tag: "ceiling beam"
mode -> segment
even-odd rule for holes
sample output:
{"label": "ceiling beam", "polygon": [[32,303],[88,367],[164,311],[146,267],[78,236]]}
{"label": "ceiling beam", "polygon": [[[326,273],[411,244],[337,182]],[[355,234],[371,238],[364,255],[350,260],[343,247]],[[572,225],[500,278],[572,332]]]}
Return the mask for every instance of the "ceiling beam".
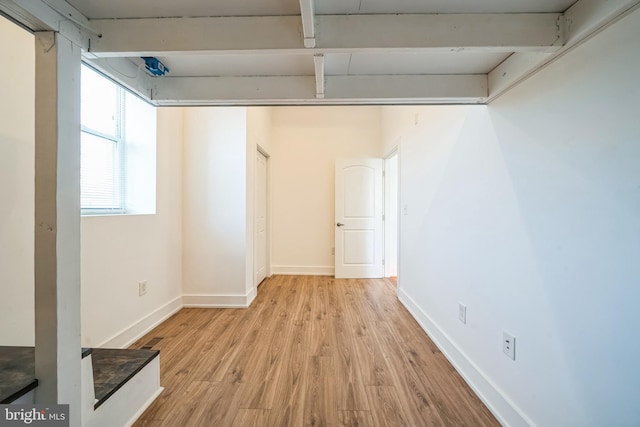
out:
{"label": "ceiling beam", "polygon": [[265,105],[320,104],[450,103],[463,103],[472,104],[483,103],[487,95],[487,81],[485,75],[435,75],[405,76],[386,75],[382,76],[326,76],[324,98],[316,98],[315,81],[314,76],[242,77],[168,77],[155,79],[152,102],[158,105]]}
{"label": "ceiling beam", "polygon": [[636,0],[579,0],[568,9],[563,16],[564,22],[566,44],[559,50],[553,53],[535,52],[517,52],[512,55],[488,74],[489,90],[488,102],[497,98],[516,85],[525,80],[545,66],[557,59],[591,37],[614,23],[634,10],[640,7],[640,1]]}
{"label": "ceiling beam", "polygon": [[316,35],[318,48],[354,50],[352,49],[386,48],[394,49],[419,48],[445,49],[451,51],[470,50],[493,51],[556,51],[564,42],[558,20],[562,15],[553,13],[542,14],[435,14],[413,15],[333,15],[319,16],[317,20]]}
{"label": "ceiling beam", "polygon": [[0,0],[0,11],[28,29],[35,32],[42,31],[54,31],[60,33],[75,44],[86,50],[89,46],[90,37],[100,38],[99,32],[92,27],[88,18],[64,0]]}
{"label": "ceiling beam", "polygon": [[300,0],[300,6],[303,29],[304,39],[304,46],[307,48],[312,48],[316,47],[315,30],[315,17],[314,0]]}
{"label": "ceiling beam", "polygon": [[325,94],[325,58],[323,54],[315,54],[314,57],[315,79],[316,83],[316,98],[324,98]]}
{"label": "ceiling beam", "polygon": [[152,79],[147,73],[142,65],[138,66],[127,58],[92,58],[86,55],[83,58],[83,62],[133,92],[145,99],[150,99],[152,94]]}
{"label": "ceiling beam", "polygon": [[560,14],[497,14],[385,15],[319,15],[315,17],[315,32],[316,48],[305,49],[299,17],[291,16],[128,19],[91,20],[91,24],[104,36],[92,38],[90,49],[96,56],[157,56],[196,53],[257,53],[267,51],[271,53],[313,53],[414,51],[480,51],[484,52],[553,51],[559,49],[564,41]]}

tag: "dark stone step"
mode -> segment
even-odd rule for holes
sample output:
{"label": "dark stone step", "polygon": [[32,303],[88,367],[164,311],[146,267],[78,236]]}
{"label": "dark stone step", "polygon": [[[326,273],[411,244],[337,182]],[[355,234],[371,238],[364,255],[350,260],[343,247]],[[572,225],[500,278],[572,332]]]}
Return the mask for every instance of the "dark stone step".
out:
{"label": "dark stone step", "polygon": [[[82,348],[82,358],[92,355],[92,360],[94,380],[94,388],[96,401],[95,408],[97,408],[132,378],[159,354],[159,350],[139,349],[95,349]],[[13,402],[37,387],[38,382],[35,376],[35,347],[16,347],[0,346],[0,404],[8,404]]]}
{"label": "dark stone step", "polygon": [[92,356],[95,396],[96,400],[95,407],[97,409],[102,404],[128,381],[132,378],[150,362],[159,355],[159,350],[137,349],[108,349],[94,348],[92,351]]}
{"label": "dark stone step", "polygon": [[32,347],[12,347],[0,346],[0,404],[8,404],[13,402],[37,387],[38,382],[35,378],[35,349]]}

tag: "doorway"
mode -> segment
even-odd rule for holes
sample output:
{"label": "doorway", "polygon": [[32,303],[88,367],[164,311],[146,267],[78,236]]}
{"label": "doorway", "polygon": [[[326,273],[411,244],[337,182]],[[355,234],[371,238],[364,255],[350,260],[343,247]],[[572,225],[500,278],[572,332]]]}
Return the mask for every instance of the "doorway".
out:
{"label": "doorway", "polygon": [[255,283],[256,289],[264,280],[268,274],[268,242],[267,229],[268,207],[268,174],[267,157],[259,148],[256,154],[255,186],[254,217],[254,263]]}

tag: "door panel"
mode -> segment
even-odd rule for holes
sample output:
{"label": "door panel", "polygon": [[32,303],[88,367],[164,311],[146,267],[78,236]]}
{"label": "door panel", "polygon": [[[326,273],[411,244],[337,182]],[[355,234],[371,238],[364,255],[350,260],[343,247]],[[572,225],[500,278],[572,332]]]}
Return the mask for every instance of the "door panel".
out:
{"label": "door panel", "polygon": [[343,230],[343,245],[344,249],[343,262],[346,266],[355,265],[360,265],[365,264],[370,265],[375,262],[375,252],[374,248],[375,244],[375,233],[371,230]]}
{"label": "door panel", "polygon": [[372,218],[375,213],[375,170],[370,167],[357,165],[358,166],[348,166],[343,170],[344,178],[344,218]]}
{"label": "door panel", "polygon": [[382,216],[383,210],[382,159],[341,159],[336,162],[336,169],[335,234],[335,278],[378,278],[383,276],[383,228]]}

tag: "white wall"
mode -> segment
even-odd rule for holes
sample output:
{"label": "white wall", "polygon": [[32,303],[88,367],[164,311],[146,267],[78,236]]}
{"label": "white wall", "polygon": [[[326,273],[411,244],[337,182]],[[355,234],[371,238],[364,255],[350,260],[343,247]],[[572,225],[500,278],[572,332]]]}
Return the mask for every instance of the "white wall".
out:
{"label": "white wall", "polygon": [[380,109],[376,107],[274,107],[272,113],[271,201],[272,211],[272,268],[275,273],[333,274],[334,257],[331,253],[334,243],[334,166],[336,158],[383,157],[380,134]]}
{"label": "white wall", "polygon": [[34,36],[0,16],[0,56],[3,60],[0,69],[0,92],[2,99],[0,106],[0,293],[0,345],[32,346],[34,342],[34,265],[33,261],[34,243],[34,173],[35,69]]}
{"label": "white wall", "polygon": [[249,261],[253,272],[252,249],[247,251],[247,109],[238,107],[185,108],[184,145],[183,263],[184,267],[183,282],[186,303],[190,305],[246,306],[253,298],[248,281],[252,281],[252,272],[247,278]]}
{"label": "white wall", "polygon": [[[95,216],[82,218],[82,325],[84,346],[104,345],[111,347],[123,346],[181,305],[182,283],[182,132],[183,113],[181,108],[159,108],[157,112],[157,136],[156,215]],[[138,281],[147,281],[147,295],[139,296]]]}
{"label": "white wall", "polygon": [[[407,206],[407,215],[401,215],[400,296],[506,424],[550,426],[637,426],[640,414],[637,398],[640,381],[640,346],[638,340],[640,285],[640,129],[638,101],[640,97],[640,11],[635,12],[489,105],[474,107],[385,108],[384,113],[384,140],[388,147],[401,136],[401,205]],[[501,351],[501,334],[503,329],[516,336],[516,361],[507,358]],[[467,325],[457,320],[458,301],[467,305]]]}

